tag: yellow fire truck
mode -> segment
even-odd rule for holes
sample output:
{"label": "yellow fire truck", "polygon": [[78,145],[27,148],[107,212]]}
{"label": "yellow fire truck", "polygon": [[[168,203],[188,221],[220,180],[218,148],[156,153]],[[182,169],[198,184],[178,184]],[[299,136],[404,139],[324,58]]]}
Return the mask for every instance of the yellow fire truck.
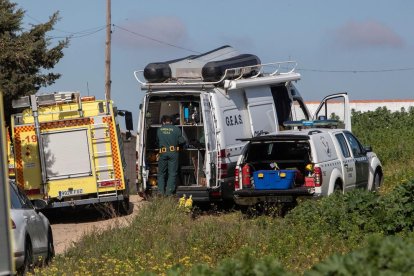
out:
{"label": "yellow fire truck", "polygon": [[15,176],[17,184],[26,191],[30,199],[45,199],[49,208],[53,208],[112,202],[121,213],[128,212],[129,204],[129,195],[128,182],[125,178],[125,164],[121,134],[117,119],[118,115],[125,116],[125,124],[129,135],[132,128],[132,113],[116,109],[111,101],[97,100],[93,97],[81,97],[79,92],[58,92],[49,94],[26,96],[13,101],[13,107],[19,112],[11,116],[12,136],[15,159]]}

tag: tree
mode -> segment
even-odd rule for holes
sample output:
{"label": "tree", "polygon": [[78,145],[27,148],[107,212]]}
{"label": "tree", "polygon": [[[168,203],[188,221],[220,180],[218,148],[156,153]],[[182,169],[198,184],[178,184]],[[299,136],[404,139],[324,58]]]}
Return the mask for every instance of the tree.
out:
{"label": "tree", "polygon": [[9,118],[11,113],[11,100],[21,96],[35,94],[41,87],[45,87],[54,83],[61,76],[59,73],[47,72],[52,69],[63,56],[63,50],[68,44],[68,38],[58,41],[57,44],[51,47],[51,38],[46,37],[46,33],[52,30],[54,25],[59,19],[58,12],[54,13],[45,24],[31,25],[30,30],[24,30],[21,26],[25,11],[16,7],[18,5],[7,0],[0,0],[0,88],[3,92],[6,118]]}

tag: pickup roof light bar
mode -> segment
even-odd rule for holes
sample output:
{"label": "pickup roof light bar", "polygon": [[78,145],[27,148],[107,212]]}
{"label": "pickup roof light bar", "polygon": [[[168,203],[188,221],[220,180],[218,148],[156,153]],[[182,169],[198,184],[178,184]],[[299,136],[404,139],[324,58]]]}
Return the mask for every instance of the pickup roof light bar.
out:
{"label": "pickup roof light bar", "polygon": [[337,120],[317,120],[309,121],[303,120],[301,121],[285,121],[283,124],[284,126],[289,127],[307,128],[322,127],[335,128],[339,125],[339,121]]}
{"label": "pickup roof light bar", "polygon": [[275,135],[269,135],[259,136],[248,138],[235,139],[237,140],[245,142],[263,142],[282,141],[292,141],[292,140],[296,141],[305,140],[303,141],[310,140],[310,139],[308,135],[287,134],[286,134],[279,134]]}

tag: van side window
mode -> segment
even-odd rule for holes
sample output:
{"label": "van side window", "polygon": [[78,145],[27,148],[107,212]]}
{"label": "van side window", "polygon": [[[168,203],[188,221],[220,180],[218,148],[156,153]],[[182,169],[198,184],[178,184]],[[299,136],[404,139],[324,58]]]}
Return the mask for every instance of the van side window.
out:
{"label": "van side window", "polygon": [[350,152],[344,136],[342,135],[344,134],[336,134],[335,136],[340,146],[342,154],[346,158],[350,157]]}

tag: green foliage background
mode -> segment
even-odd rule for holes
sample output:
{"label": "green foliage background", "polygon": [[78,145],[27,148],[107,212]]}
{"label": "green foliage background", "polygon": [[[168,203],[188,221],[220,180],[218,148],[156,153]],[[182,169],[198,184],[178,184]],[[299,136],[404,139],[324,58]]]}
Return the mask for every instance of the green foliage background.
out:
{"label": "green foliage background", "polygon": [[413,156],[414,150],[414,106],[407,110],[402,109],[400,112],[392,112],[383,106],[375,111],[363,112],[353,112],[352,119],[352,130],[364,145],[371,145],[374,151],[379,157],[384,167],[385,180],[383,192],[387,192],[399,184],[414,178],[414,160]]}
{"label": "green foliage background", "polygon": [[43,269],[36,269],[34,274],[42,275],[230,275],[412,275],[414,270],[412,259],[414,255],[414,180],[413,168],[414,144],[412,139],[414,110],[393,113],[381,108],[374,112],[353,114],[353,129],[363,144],[372,146],[384,165],[385,183],[377,193],[357,189],[344,195],[338,193],[316,200],[305,200],[283,218],[267,216],[248,218],[236,211],[217,215],[204,215],[194,219],[189,213],[177,207],[177,201],[173,199],[157,199],[146,203],[128,227],[115,226],[109,231],[96,231],[87,235],[64,254],[56,257],[52,265]]}

